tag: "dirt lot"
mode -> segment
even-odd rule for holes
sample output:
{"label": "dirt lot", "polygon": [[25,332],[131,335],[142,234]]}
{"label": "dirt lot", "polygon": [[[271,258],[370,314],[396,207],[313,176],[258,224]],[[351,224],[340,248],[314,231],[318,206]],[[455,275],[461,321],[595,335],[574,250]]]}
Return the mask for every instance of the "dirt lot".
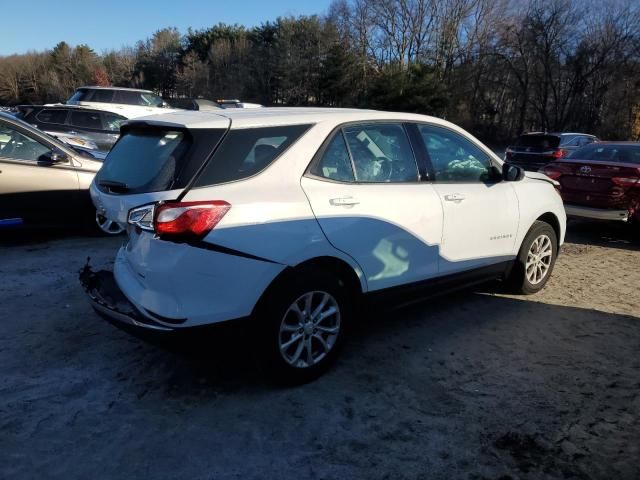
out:
{"label": "dirt lot", "polygon": [[621,227],[586,223],[574,224],[551,281],[543,293],[528,298],[497,295],[494,288],[452,295],[400,310],[390,310],[362,322],[334,370],[314,383],[293,389],[279,389],[265,382],[253,367],[242,345],[212,341],[208,349],[181,355],[145,343],[114,328],[92,312],[78,284],[76,272],[89,254],[97,265],[108,265],[121,239],[100,239],[51,233],[0,240],[0,479],[277,479],[300,478],[329,479],[640,479],[640,248]]}

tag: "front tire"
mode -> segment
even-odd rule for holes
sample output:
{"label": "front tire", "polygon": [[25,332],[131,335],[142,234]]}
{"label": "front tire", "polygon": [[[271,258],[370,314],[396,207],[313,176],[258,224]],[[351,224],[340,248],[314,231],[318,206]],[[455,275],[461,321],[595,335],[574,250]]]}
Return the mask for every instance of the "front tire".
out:
{"label": "front tire", "polygon": [[558,242],[556,233],[552,226],[542,221],[535,221],[523,241],[518,255],[514,261],[513,267],[507,279],[510,289],[515,293],[529,295],[539,292],[545,286],[551,275],[558,254]]}
{"label": "front tire", "polygon": [[346,327],[350,323],[352,312],[352,304],[345,286],[336,276],[321,271],[308,269],[297,273],[267,293],[255,320],[258,324],[256,342],[269,373],[278,383],[297,384],[309,382],[324,373],[335,361],[344,340]]}

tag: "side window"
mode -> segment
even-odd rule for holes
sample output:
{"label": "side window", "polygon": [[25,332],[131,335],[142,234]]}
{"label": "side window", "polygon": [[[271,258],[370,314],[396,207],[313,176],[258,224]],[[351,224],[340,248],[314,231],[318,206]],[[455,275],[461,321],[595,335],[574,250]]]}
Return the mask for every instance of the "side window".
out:
{"label": "side window", "polygon": [[71,125],[80,128],[84,128],[102,130],[102,122],[100,117],[100,113],[96,112],[85,111],[81,111],[72,111],[70,121]]}
{"label": "side window", "polygon": [[381,183],[390,182],[397,183],[418,181],[417,165],[406,133],[403,126],[399,124],[370,124],[368,125],[349,126],[343,129],[355,170],[355,178],[357,182],[372,183]]}
{"label": "side window", "polygon": [[127,119],[118,115],[107,113],[103,113],[104,129],[110,131],[115,132],[119,132],[121,124]]}
{"label": "side window", "polygon": [[473,143],[457,133],[442,127],[420,124],[418,127],[425,143],[435,173],[435,181],[467,183],[486,181],[489,177],[491,162],[489,156]]}
{"label": "side window", "polygon": [[67,111],[62,109],[44,109],[37,113],[35,117],[38,122],[50,124],[64,124],[66,120],[67,115]]}
{"label": "side window", "polygon": [[311,173],[318,176],[333,180],[345,182],[353,182],[355,179],[348,151],[341,130],[333,137],[319,162],[312,168]]}
{"label": "side window", "polygon": [[94,102],[105,103],[111,103],[113,100],[113,94],[114,94],[113,90],[105,89],[95,89],[92,96],[90,101]]}
{"label": "side window", "polygon": [[581,145],[580,140],[581,142],[581,137],[579,136],[562,136],[561,139],[560,146],[574,147],[577,146]]}
{"label": "side window", "polygon": [[30,137],[20,132],[9,126],[0,124],[0,157],[8,158],[16,160],[33,161],[39,160],[41,156],[49,152],[50,148]]}
{"label": "side window", "polygon": [[294,143],[308,130],[309,125],[285,125],[287,126],[253,128],[230,130],[223,141],[205,167],[202,173],[195,181],[195,187],[206,186],[244,179],[261,172]]}

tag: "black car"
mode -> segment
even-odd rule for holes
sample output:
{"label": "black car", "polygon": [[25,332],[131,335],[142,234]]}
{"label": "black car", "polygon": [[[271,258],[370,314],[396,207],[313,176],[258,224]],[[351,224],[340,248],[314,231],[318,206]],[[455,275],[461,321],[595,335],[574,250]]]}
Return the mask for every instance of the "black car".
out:
{"label": "black car", "polygon": [[110,112],[83,107],[62,105],[48,106],[20,105],[17,117],[32,125],[50,134],[63,133],[80,134],[92,140],[102,150],[109,151],[119,137],[121,123],[126,120],[126,117]]}
{"label": "black car", "polygon": [[548,133],[534,132],[521,135],[512,146],[507,147],[505,154],[505,161],[521,167],[529,171],[537,171],[542,167],[553,161],[562,158],[572,151],[577,149],[585,145],[598,141],[598,138],[592,135],[580,133]]}

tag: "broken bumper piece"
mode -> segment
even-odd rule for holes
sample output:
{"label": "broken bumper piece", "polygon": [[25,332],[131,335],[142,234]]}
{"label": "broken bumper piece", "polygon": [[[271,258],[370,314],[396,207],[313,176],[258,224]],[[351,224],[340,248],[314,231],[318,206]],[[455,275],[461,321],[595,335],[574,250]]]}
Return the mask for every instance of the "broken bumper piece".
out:
{"label": "broken bumper piece", "polygon": [[136,327],[142,329],[159,331],[173,331],[174,329],[153,321],[140,313],[138,309],[126,298],[116,283],[112,272],[107,270],[93,271],[88,262],[79,273],[79,279],[94,309],[102,316],[115,323],[123,326]]}

